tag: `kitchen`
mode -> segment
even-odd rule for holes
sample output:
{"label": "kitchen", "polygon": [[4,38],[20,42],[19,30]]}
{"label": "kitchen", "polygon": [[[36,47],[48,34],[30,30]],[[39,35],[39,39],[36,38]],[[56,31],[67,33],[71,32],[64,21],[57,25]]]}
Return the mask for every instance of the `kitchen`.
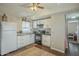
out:
{"label": "kitchen", "polygon": [[[44,41],[42,40],[46,38],[43,37],[46,36],[47,38],[47,36],[51,37],[51,31],[50,33],[48,32],[46,33],[45,31],[46,29],[50,31],[50,28],[46,28],[44,30],[43,25],[44,25],[45,28],[45,25],[48,26],[46,25],[50,26],[48,24],[44,24],[45,21],[46,23],[46,20],[49,21],[49,19],[44,19],[42,20],[38,20],[34,21],[34,20],[31,22],[26,21],[25,26],[26,27],[27,25],[27,31],[26,29],[24,30],[23,28],[23,31],[18,32],[18,40],[21,40],[22,41],[25,36],[25,40],[24,42],[25,42],[25,44],[27,43],[27,46],[29,44],[36,43],[41,45],[41,43],[42,45]],[[51,42],[50,41],[50,39],[49,37],[49,41],[46,42]],[[17,43],[22,43],[20,41]],[[29,41],[28,42],[26,42],[25,41]],[[43,26],[39,26],[40,25],[41,25]],[[42,32],[44,31],[45,33]],[[30,28],[30,32],[29,30]],[[49,43],[48,44],[49,47]],[[24,22],[25,22],[25,21],[24,20]],[[39,22],[40,22],[40,23],[39,24]],[[32,23],[34,24],[31,24]],[[24,27],[24,24],[23,25]],[[32,28],[32,26],[33,26],[33,27]],[[40,28],[39,29],[39,27],[40,27]],[[27,37],[27,40],[26,39]],[[29,39],[30,39],[31,40],[29,40]],[[46,44],[47,44],[48,43],[46,43]]]}
{"label": "kitchen", "polygon": [[[51,30],[50,24],[46,22],[49,22],[51,19],[51,17],[43,18],[42,19],[29,21],[29,17],[28,20],[26,17],[22,17],[22,21],[20,22],[22,22],[21,29],[18,33],[17,30],[17,28],[16,23],[10,22],[7,21],[8,17],[7,16],[6,14],[1,17],[3,18],[2,19],[1,24],[0,22],[1,26],[2,30],[1,28],[2,35],[1,33],[2,37],[2,40],[0,41],[4,43],[1,44],[3,46],[0,46],[4,48],[1,49],[1,55],[4,55],[11,52],[22,48],[29,45],[34,44],[43,45],[49,47],[50,47],[51,33],[50,29]],[[14,28],[15,29],[14,32],[15,30],[15,34],[13,35],[12,34],[14,33],[12,33],[8,34],[8,31],[6,35],[5,31],[3,34],[3,30],[7,30],[6,29],[10,31],[11,30],[8,28],[11,28],[12,30],[11,31],[13,31]],[[12,37],[7,37],[10,35],[12,35],[13,36]],[[8,50],[7,52],[6,47],[7,45]],[[13,44],[15,46],[13,49],[13,45],[12,47]],[[5,40],[9,41],[8,42],[4,41]],[[14,41],[15,38],[17,40]],[[4,44],[5,43],[6,43],[5,47]],[[11,42],[10,43],[11,40],[13,41]],[[6,16],[7,18],[5,18]],[[4,20],[6,19],[6,21]],[[13,29],[12,29],[12,26],[13,28]],[[14,38],[12,39],[10,38]],[[4,16],[4,19],[3,17]],[[11,44],[12,42],[12,45]]]}
{"label": "kitchen", "polygon": [[[41,10],[37,8],[39,10],[27,8],[27,6],[33,5],[29,3],[27,4],[26,2],[25,4],[23,3],[17,4],[19,3],[8,4],[10,3],[2,3],[4,4],[0,4],[0,35],[1,33],[0,38],[0,54],[3,55],[8,55],[6,54],[11,53],[19,51],[21,49],[26,47],[30,45],[35,48],[30,50],[35,53],[39,55],[43,55],[41,54],[46,55],[42,53],[46,50],[44,50],[41,52],[40,53],[36,53],[36,51],[34,50],[36,48],[37,51],[39,49],[34,46],[37,46],[36,45],[41,47],[42,50],[44,46],[45,48],[43,49],[49,48],[47,50],[51,51],[52,49],[53,51],[53,53],[51,54],[56,55],[54,52],[58,54],[59,55],[65,55],[65,49],[66,49],[68,45],[67,46],[67,42],[65,42],[67,38],[66,37],[66,32],[65,28],[66,24],[65,23],[65,17],[66,13],[70,12],[71,10],[74,11],[78,10],[79,4],[72,4],[74,3],[68,4],[54,4],[52,3],[48,4],[50,3],[43,4],[45,3],[40,3],[41,6],[45,6],[43,7],[45,8],[41,7],[43,8]],[[30,52],[29,54],[32,52],[28,51]],[[52,9],[51,7],[52,5]],[[26,50],[28,50],[27,48]],[[48,53],[47,51],[46,53]],[[16,55],[15,53],[14,55]],[[50,55],[49,53],[48,55]]]}

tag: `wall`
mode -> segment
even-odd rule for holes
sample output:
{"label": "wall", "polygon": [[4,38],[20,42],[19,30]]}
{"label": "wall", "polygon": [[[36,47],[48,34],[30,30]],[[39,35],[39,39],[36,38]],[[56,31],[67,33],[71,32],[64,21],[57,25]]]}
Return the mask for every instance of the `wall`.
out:
{"label": "wall", "polygon": [[[64,53],[65,49],[67,45],[64,43],[67,43],[66,39],[65,28],[65,17],[63,13],[57,13],[59,14],[51,15],[53,16],[49,19],[42,20],[40,21],[44,23],[46,28],[49,28],[47,27],[51,28],[51,49],[55,49],[56,50]],[[66,45],[66,46],[65,47],[65,45]]]}
{"label": "wall", "polygon": [[[7,22],[11,22],[15,23],[17,28],[17,32],[21,30],[21,25],[22,21],[21,23],[21,18],[17,17],[14,16],[9,14],[8,12],[7,15]],[[0,13],[0,22],[2,19],[2,15],[5,13]],[[0,10],[0,12],[1,12],[1,11]]]}
{"label": "wall", "polygon": [[72,22],[74,23],[68,23],[68,33],[73,33],[77,32],[77,22]]}
{"label": "wall", "polygon": [[77,32],[77,41],[79,44],[79,20],[78,22],[77,26],[78,25],[77,30],[78,34]]}
{"label": "wall", "polygon": [[8,22],[12,22],[16,23],[17,31],[18,33],[21,29],[22,24],[21,26],[22,23],[21,18],[12,16],[8,16]]}
{"label": "wall", "polygon": [[[21,30],[21,17],[20,19],[17,15],[16,17],[17,13],[14,11],[13,7],[10,6],[10,7],[6,5],[2,6],[1,4],[0,7],[0,22],[2,20],[1,16],[5,13],[6,13],[8,20],[7,18],[8,22],[12,22],[16,23],[17,28],[17,32]],[[16,6],[15,5],[15,7],[16,7]]]}
{"label": "wall", "polygon": [[52,27],[51,38],[51,49],[55,49],[56,50],[64,53],[65,49],[64,44],[65,46],[64,42],[66,38],[65,35],[65,18],[64,14],[60,13],[58,14],[56,14],[52,16],[52,22],[51,20],[52,24],[51,23]]}
{"label": "wall", "polygon": [[2,17],[0,14],[0,20],[1,22]]}

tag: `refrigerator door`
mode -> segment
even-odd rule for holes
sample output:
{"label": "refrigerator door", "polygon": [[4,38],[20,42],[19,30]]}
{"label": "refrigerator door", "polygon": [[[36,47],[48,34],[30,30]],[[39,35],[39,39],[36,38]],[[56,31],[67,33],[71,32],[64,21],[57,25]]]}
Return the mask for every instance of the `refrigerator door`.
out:
{"label": "refrigerator door", "polygon": [[16,37],[17,39],[16,35],[17,37],[16,31],[2,31],[2,35],[1,38],[2,36],[1,45],[1,55],[3,55],[12,51],[16,50],[17,48],[17,41]]}

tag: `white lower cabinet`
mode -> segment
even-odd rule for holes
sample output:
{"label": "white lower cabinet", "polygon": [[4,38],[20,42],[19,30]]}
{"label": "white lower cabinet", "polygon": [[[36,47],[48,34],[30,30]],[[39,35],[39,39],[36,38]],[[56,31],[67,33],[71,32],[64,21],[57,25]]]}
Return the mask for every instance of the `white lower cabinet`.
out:
{"label": "white lower cabinet", "polygon": [[30,34],[32,35],[28,35],[18,36],[18,48],[21,48],[30,44],[34,43],[34,34]]}
{"label": "white lower cabinet", "polygon": [[21,48],[22,46],[22,36],[18,36],[18,48]]}
{"label": "white lower cabinet", "polygon": [[51,36],[49,35],[42,35],[42,44],[45,46],[50,47],[50,42]]}
{"label": "white lower cabinet", "polygon": [[29,35],[25,35],[23,36],[22,37],[22,45],[23,47],[27,45],[28,45]]}
{"label": "white lower cabinet", "polygon": [[35,38],[34,34],[31,34],[30,37],[30,42],[29,40],[30,44],[31,44],[35,42],[34,36]]}

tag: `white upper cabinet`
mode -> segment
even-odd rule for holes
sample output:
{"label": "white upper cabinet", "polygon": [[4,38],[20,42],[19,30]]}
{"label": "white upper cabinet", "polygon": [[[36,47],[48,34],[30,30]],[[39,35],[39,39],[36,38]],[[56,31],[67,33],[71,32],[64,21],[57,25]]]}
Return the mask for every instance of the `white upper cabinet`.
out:
{"label": "white upper cabinet", "polygon": [[37,28],[37,21],[33,21],[33,28]]}
{"label": "white upper cabinet", "polygon": [[52,24],[51,19],[43,19],[45,20],[41,20],[33,21],[33,28],[37,28],[37,24],[43,24],[44,26],[42,27],[47,28],[51,28],[51,22]]}
{"label": "white upper cabinet", "polygon": [[43,24],[44,24],[44,21],[42,20],[35,20],[37,21],[33,21],[33,28],[38,28],[38,26],[36,25]]}

